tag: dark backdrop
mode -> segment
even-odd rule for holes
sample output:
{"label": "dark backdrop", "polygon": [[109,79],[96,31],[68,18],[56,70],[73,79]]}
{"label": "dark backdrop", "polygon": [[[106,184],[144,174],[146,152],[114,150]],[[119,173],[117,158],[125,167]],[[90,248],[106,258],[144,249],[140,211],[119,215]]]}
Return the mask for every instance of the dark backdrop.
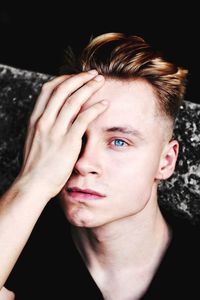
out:
{"label": "dark backdrop", "polygon": [[88,42],[90,36],[111,31],[122,31],[126,33],[142,35],[145,39],[164,53],[166,57],[181,66],[189,70],[186,99],[193,102],[200,103],[200,98],[198,90],[199,80],[198,72],[199,66],[199,32],[200,25],[197,4],[190,2],[191,3],[163,2],[141,1],[139,4],[133,1],[129,2],[125,1],[115,1],[118,3],[96,1],[91,3],[85,1],[81,2],[53,1],[50,3],[30,1],[23,3],[19,1],[8,1],[0,3],[0,63],[29,70],[52,74],[57,74],[59,69],[63,62],[65,48],[70,45],[77,51]]}

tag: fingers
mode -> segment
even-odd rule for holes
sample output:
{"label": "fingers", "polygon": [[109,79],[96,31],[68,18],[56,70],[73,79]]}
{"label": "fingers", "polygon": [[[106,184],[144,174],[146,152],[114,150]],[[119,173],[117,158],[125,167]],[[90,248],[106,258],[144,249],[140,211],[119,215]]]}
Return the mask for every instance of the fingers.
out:
{"label": "fingers", "polygon": [[64,75],[55,78],[47,82],[43,85],[40,93],[35,104],[34,108],[29,121],[30,125],[34,125],[35,123],[40,117],[44,111],[47,104],[55,88],[67,79],[71,77],[73,75]]}
{"label": "fingers", "polygon": [[68,134],[73,140],[73,137],[77,139],[78,141],[78,139],[83,138],[82,137],[87,129],[90,122],[91,122],[95,119],[102,113],[103,113],[108,106],[108,102],[104,100],[103,101],[96,103],[84,111],[79,114],[69,130]]}
{"label": "fingers", "polygon": [[81,107],[96,90],[102,86],[104,81],[103,76],[99,75],[96,70],[92,70],[87,72],[83,72],[79,74],[73,75],[64,75],[56,78],[44,84],[41,91],[34,108],[29,121],[29,125],[24,150],[24,163],[29,153],[35,132],[35,127],[36,123],[40,123],[39,127],[47,130],[53,128],[54,134],[65,134],[67,129],[71,126],[72,121],[75,119],[81,108]]}
{"label": "fingers", "polygon": [[65,101],[69,101],[69,97],[88,82],[92,79],[97,75],[97,71],[96,70],[92,70],[88,72],[83,72],[79,74],[72,76],[57,86],[54,90],[50,100],[42,116],[43,119],[48,120],[49,127],[50,126],[52,126],[56,119],[58,114],[60,111]]}
{"label": "fingers", "polygon": [[28,128],[27,135],[23,152],[24,162],[25,163],[28,154],[30,149],[34,133],[34,126],[37,121],[41,116],[42,115],[49,100],[51,95],[52,95],[54,89],[60,84],[68,78],[72,76],[73,75],[64,75],[55,78],[49,81],[44,84],[35,104],[33,111],[29,120],[29,124]]}
{"label": "fingers", "polygon": [[70,96],[64,104],[57,117],[53,130],[62,134],[65,134],[69,127],[70,127],[74,120],[77,116],[83,104],[103,85],[104,80],[103,76],[99,75],[98,76],[89,81]]}

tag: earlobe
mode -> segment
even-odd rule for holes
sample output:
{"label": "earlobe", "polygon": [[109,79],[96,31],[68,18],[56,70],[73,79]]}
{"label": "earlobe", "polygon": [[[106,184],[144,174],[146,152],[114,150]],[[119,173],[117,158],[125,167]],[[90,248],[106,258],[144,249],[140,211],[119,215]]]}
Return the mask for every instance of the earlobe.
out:
{"label": "earlobe", "polygon": [[163,151],[160,162],[157,174],[155,179],[162,180],[168,179],[173,173],[175,169],[176,163],[178,156],[179,148],[179,144],[177,140],[171,140],[166,146]]}

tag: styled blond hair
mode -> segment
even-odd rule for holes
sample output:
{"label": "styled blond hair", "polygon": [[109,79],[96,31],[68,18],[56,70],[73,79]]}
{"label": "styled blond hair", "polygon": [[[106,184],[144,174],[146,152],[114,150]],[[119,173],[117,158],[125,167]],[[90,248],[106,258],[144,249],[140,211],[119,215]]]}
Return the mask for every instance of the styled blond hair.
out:
{"label": "styled blond hair", "polygon": [[62,70],[62,73],[77,73],[83,71],[87,71],[91,69],[96,69],[98,72],[106,77],[123,80],[132,79],[143,79],[151,84],[158,99],[157,107],[161,113],[169,117],[174,121],[178,112],[181,103],[184,97],[186,86],[186,80],[187,70],[177,66],[163,58],[160,52],[154,50],[143,38],[134,35],[128,36],[122,33],[106,33],[91,39],[78,58],[74,57],[71,49],[67,53],[66,64]]}

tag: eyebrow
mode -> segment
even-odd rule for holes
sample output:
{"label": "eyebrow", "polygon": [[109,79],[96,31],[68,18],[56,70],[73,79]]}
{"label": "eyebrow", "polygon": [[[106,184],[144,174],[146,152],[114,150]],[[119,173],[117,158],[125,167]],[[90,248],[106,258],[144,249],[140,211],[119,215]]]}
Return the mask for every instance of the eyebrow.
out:
{"label": "eyebrow", "polygon": [[144,141],[145,139],[141,132],[136,129],[133,128],[129,126],[130,127],[118,126],[113,126],[115,127],[110,127],[104,128],[102,129],[106,132],[119,132],[124,134],[128,134],[138,138],[139,139]]}

